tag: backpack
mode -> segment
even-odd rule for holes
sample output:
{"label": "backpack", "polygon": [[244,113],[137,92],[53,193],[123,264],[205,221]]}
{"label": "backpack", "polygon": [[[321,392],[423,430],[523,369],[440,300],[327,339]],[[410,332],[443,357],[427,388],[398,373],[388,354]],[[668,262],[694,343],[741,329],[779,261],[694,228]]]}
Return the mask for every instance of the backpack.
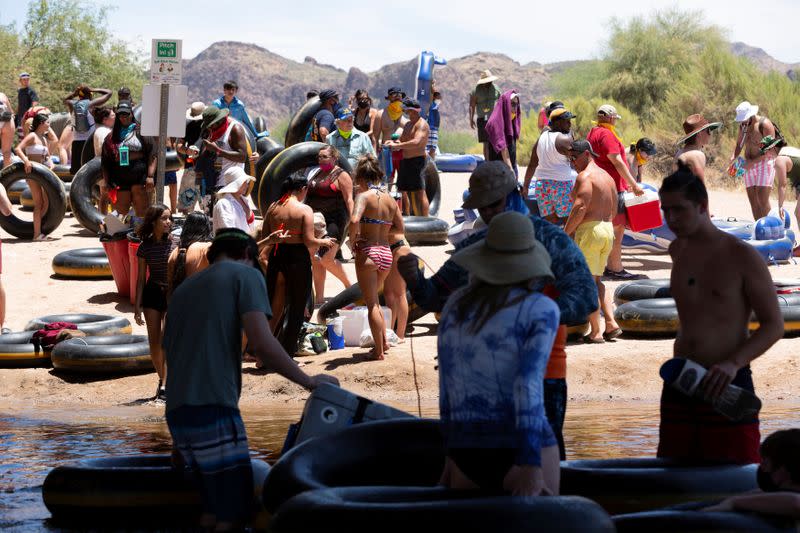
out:
{"label": "backpack", "polygon": [[73,106],[75,121],[74,128],[77,133],[87,133],[91,126],[89,119],[89,107],[90,101],[87,99],[77,101]]}
{"label": "backpack", "polygon": [[[783,147],[787,145],[787,140],[783,135],[779,126],[774,120],[770,119],[775,130],[775,139],[779,139],[782,141],[775,146],[778,150]],[[767,117],[763,117],[759,122],[759,131],[762,131],[763,124]]]}

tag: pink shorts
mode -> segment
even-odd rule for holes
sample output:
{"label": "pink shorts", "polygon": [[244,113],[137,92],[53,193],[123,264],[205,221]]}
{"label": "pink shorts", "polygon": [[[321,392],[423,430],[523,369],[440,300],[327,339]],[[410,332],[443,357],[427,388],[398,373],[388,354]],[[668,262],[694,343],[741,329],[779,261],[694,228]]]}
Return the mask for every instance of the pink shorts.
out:
{"label": "pink shorts", "polygon": [[536,186],[536,199],[541,217],[547,216],[553,213],[560,218],[567,218],[572,208],[572,202],[570,195],[573,185],[572,181],[565,181],[542,179],[537,179]]}
{"label": "pink shorts", "polygon": [[761,159],[745,172],[743,176],[744,183],[746,188],[758,186],[772,188],[775,176],[775,158],[768,156]]}

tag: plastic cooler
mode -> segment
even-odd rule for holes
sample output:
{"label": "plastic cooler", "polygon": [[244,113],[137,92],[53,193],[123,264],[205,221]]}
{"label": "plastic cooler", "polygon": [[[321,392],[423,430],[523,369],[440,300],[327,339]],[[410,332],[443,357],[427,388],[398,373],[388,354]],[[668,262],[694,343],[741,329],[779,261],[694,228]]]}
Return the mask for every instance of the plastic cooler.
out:
{"label": "plastic cooler", "polygon": [[102,234],[100,240],[107,256],[112,273],[117,289],[118,294],[122,296],[130,296],[130,270],[129,243],[125,232],[112,235]]}
{"label": "plastic cooler", "polygon": [[[364,330],[369,328],[369,324],[367,316],[367,309],[364,305],[358,307],[338,309],[338,313],[343,320],[343,333],[345,346],[354,347],[360,346],[360,338],[361,334]],[[391,318],[391,310],[385,306],[380,307],[383,311],[384,319],[388,328]]]}
{"label": "plastic cooler", "polygon": [[410,414],[391,407],[356,395],[344,389],[328,384],[323,383],[316,387],[306,402],[300,422],[295,432],[290,431],[290,435],[295,439],[288,437],[284,446],[283,453],[293,446],[311,438],[322,436],[356,424],[379,420],[398,418],[413,418]]}
{"label": "plastic cooler", "polygon": [[629,228],[635,232],[639,232],[659,227],[663,225],[663,221],[660,208],[660,201],[657,193],[646,189],[643,195],[639,196],[628,192],[624,193],[624,201],[626,208]]}

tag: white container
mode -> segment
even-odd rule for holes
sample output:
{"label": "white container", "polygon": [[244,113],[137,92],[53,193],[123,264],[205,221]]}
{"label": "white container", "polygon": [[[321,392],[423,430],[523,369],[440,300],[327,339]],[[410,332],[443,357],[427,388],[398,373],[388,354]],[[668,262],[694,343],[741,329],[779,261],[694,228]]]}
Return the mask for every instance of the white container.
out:
{"label": "white container", "polygon": [[[356,347],[360,346],[360,336],[363,330],[369,327],[367,315],[367,309],[364,305],[350,309],[342,309],[338,310],[338,314],[343,318],[343,333],[346,347]],[[391,319],[391,311],[387,306],[382,306],[382,309],[387,328]]]}

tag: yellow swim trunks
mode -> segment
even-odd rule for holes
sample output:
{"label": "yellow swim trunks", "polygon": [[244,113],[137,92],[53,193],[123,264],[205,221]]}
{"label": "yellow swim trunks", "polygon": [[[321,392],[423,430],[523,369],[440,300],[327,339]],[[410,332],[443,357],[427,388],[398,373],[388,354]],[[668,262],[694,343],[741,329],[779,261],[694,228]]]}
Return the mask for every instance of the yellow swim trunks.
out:
{"label": "yellow swim trunks", "polygon": [[614,234],[612,222],[598,221],[588,221],[581,224],[577,229],[575,235],[575,241],[582,252],[588,265],[590,271],[593,276],[601,276],[603,272],[614,241]]}

